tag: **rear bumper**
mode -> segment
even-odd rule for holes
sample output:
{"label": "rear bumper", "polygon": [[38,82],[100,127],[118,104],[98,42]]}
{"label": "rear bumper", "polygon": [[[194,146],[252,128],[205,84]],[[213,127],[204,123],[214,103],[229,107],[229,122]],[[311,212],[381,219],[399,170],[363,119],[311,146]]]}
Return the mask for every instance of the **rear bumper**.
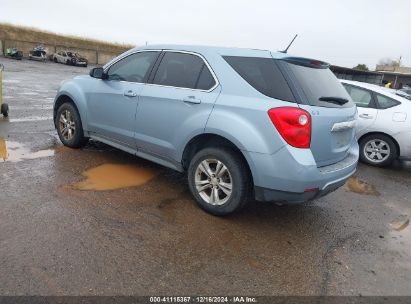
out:
{"label": "rear bumper", "polygon": [[[346,158],[335,164],[318,168],[310,150],[308,149],[296,149],[288,146],[271,155],[258,153],[247,153],[246,157],[250,165],[253,177],[255,190],[255,199],[262,201],[302,202],[321,197],[341,187],[346,181],[356,170],[359,152],[357,141],[353,141],[353,143]],[[318,189],[314,191],[310,193],[310,189]]]}
{"label": "rear bumper", "polygon": [[411,136],[411,132],[402,132],[394,135],[395,140],[398,142],[400,149],[400,153],[399,158],[405,160],[410,160],[411,158],[411,139],[410,141]]}
{"label": "rear bumper", "polygon": [[312,192],[302,192],[304,193],[282,191],[259,187],[257,185],[254,189],[255,193],[255,199],[259,201],[274,201],[291,203],[301,203],[316,199],[326,195],[336,190],[345,184],[346,180],[356,171],[354,171],[339,180],[329,183],[322,189],[318,191]]}

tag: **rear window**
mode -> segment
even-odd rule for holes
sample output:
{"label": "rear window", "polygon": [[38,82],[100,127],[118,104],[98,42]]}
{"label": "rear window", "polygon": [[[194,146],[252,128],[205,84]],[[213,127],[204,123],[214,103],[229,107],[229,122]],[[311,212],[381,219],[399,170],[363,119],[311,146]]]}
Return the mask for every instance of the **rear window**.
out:
{"label": "rear window", "polygon": [[[310,105],[324,107],[334,107],[338,108],[345,107],[353,107],[354,105],[349,95],[333,73],[329,68],[316,68],[293,63],[282,60],[286,67],[302,89],[304,94],[308,100],[307,101]],[[327,101],[321,101],[320,98],[326,98],[329,97],[334,97],[348,100],[349,101],[342,105]]]}
{"label": "rear window", "polygon": [[376,93],[376,96],[378,104],[381,109],[387,109],[398,105],[401,103],[398,101],[383,95]]}
{"label": "rear window", "polygon": [[255,89],[266,96],[281,100],[295,102],[292,92],[282,74],[274,59],[266,58],[245,57],[233,56],[225,56],[223,57],[230,66],[247,82]]}

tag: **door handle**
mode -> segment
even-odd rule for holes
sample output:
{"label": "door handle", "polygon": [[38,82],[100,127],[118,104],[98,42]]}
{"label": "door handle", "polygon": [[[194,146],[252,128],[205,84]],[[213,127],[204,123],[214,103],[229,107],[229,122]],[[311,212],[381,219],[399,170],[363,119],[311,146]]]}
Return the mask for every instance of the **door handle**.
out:
{"label": "door handle", "polygon": [[124,91],[124,96],[131,97],[136,97],[137,95],[137,93],[133,92],[135,91],[129,90],[125,92]]}
{"label": "door handle", "polygon": [[359,117],[366,119],[371,119],[374,117],[368,114],[360,114]]}
{"label": "door handle", "polygon": [[194,97],[196,96],[188,96],[182,100],[185,101],[183,102],[194,104],[200,104],[201,102],[201,100],[196,98]]}

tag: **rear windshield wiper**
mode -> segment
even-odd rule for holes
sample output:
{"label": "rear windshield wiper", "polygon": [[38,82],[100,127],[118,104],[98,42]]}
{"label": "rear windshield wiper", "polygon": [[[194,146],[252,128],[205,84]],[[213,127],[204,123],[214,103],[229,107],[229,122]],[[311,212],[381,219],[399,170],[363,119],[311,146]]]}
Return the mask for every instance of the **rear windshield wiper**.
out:
{"label": "rear windshield wiper", "polygon": [[347,99],[338,97],[334,97],[330,96],[331,97],[320,97],[319,100],[321,101],[328,102],[340,105],[343,105],[349,102],[349,100]]}

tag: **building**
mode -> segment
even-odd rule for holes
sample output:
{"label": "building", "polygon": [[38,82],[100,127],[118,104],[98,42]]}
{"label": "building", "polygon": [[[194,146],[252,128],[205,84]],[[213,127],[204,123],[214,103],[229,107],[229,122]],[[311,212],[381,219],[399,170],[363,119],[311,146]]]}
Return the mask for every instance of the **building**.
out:
{"label": "building", "polygon": [[336,66],[332,65],[330,68],[336,76],[337,78],[341,79],[352,80],[361,82],[365,82],[378,85],[381,85],[384,77],[383,73],[378,72],[366,71],[358,70],[344,67]]}
{"label": "building", "polygon": [[405,85],[411,86],[411,67],[390,66],[384,65],[377,65],[376,67],[376,71],[383,73],[384,76],[382,82],[383,83],[391,82],[393,88],[397,89],[402,87]]}
{"label": "building", "polygon": [[407,67],[396,67],[381,65],[377,65],[376,71],[365,71],[359,70],[343,67],[333,65],[330,68],[336,76],[337,78],[341,79],[352,80],[356,81],[365,82],[378,85],[383,85],[391,81],[391,87],[395,89],[399,89],[403,86],[407,85],[411,86],[411,68]]}

